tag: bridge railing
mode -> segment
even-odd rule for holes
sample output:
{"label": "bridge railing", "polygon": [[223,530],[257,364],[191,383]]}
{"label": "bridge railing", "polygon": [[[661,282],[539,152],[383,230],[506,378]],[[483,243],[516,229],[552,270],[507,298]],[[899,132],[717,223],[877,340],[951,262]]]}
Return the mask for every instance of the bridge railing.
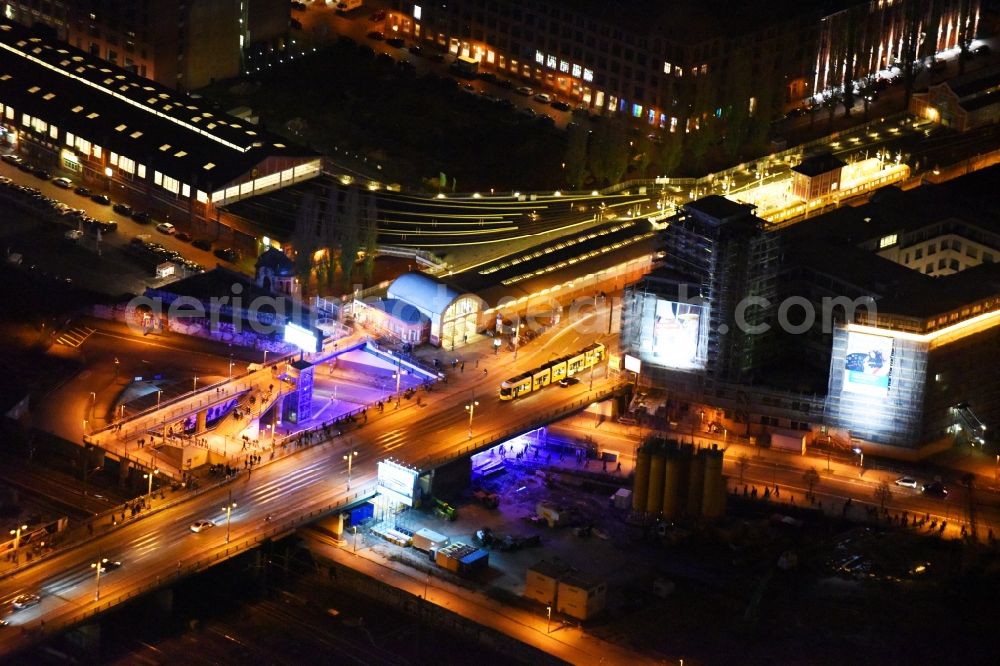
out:
{"label": "bridge railing", "polygon": [[557,419],[579,411],[589,405],[603,400],[617,393],[625,384],[620,382],[588,394],[587,397],[577,400],[558,408],[551,410],[515,426],[501,431],[494,431],[478,438],[463,447],[443,456],[429,456],[417,462],[414,466],[423,472],[439,467],[462,456],[474,454],[500,441],[507,440],[548,424]]}

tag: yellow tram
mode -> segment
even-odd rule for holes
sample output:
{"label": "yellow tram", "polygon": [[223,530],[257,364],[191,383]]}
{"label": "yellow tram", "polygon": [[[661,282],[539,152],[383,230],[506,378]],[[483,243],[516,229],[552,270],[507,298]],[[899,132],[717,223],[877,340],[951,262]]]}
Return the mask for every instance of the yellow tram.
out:
{"label": "yellow tram", "polygon": [[509,379],[500,384],[500,400],[511,400],[541,389],[548,385],[573,376],[596,365],[605,359],[605,346],[600,343],[594,343],[573,354],[549,361],[539,367]]}

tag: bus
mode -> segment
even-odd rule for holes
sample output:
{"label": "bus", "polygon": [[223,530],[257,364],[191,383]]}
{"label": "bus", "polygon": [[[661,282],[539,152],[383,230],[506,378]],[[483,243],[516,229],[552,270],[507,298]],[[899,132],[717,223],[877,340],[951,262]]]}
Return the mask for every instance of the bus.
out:
{"label": "bus", "polygon": [[511,378],[501,383],[499,392],[501,400],[512,400],[532,392],[538,391],[549,385],[571,377],[598,364],[605,359],[605,346],[601,343],[594,343],[574,354],[551,360],[539,367]]}

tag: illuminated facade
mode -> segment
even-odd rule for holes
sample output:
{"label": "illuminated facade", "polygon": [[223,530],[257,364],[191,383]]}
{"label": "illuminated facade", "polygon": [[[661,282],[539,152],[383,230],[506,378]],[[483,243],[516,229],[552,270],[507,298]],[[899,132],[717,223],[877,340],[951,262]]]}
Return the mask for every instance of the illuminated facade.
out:
{"label": "illuminated facade", "polygon": [[5,17],[29,26],[39,23],[49,26],[60,39],[98,58],[169,87],[188,90],[202,87],[218,79],[235,77],[241,73],[242,50],[251,45],[278,40],[286,34],[289,26],[290,6],[287,0],[201,0],[185,2],[174,0],[129,0],[122,2],[106,2],[98,0],[6,0]]}
{"label": "illuminated facade", "polygon": [[[978,24],[979,0],[878,0],[833,3],[835,9],[827,14],[815,4],[775,0],[765,3],[734,2],[658,3],[623,0],[613,5],[588,1],[562,3],[551,0],[455,0],[445,3],[417,3],[394,0],[386,24],[387,31],[437,46],[457,56],[472,57],[480,62],[480,70],[516,77],[561,94],[594,111],[622,114],[671,131],[691,131],[704,114],[727,114],[731,105],[744,105],[752,115],[762,113],[767,119],[781,107],[884,68],[901,58],[907,26],[916,25],[916,34],[933,33],[934,39],[923,39],[916,51],[918,57],[949,49],[972,37]],[[917,18],[917,5],[927,10]]]}
{"label": "illuminated facade", "polygon": [[427,274],[412,271],[397,278],[389,287],[387,291],[388,298],[413,307],[429,320],[428,342],[437,346],[446,346],[450,349],[464,345],[476,335],[479,316],[484,304],[481,298],[472,294],[460,292],[451,286]]}
{"label": "illuminated facade", "polygon": [[320,158],[307,149],[284,144],[281,139],[240,120],[198,104],[197,100],[149,81],[14,23],[0,23],[0,122],[13,142],[37,164],[48,167],[56,163],[77,175],[73,179],[105,191],[128,190],[173,215],[204,223],[215,221],[216,207],[319,175]]}

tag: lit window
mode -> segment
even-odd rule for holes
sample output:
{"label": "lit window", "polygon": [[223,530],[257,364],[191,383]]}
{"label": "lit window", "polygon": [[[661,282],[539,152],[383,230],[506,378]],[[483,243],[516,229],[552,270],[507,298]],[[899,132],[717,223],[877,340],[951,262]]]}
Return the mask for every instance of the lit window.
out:
{"label": "lit window", "polygon": [[215,164],[211,162],[207,163],[203,166],[203,169],[207,171],[213,169],[215,166]]}
{"label": "lit window", "polygon": [[566,61],[560,61],[559,68],[560,71],[564,73],[569,73],[570,69],[570,65],[571,64]]}
{"label": "lit window", "polygon": [[701,74],[704,75],[708,73],[708,65],[704,63],[701,67]]}
{"label": "lit window", "polygon": [[127,127],[125,124],[121,124],[117,126],[116,125],[115,130],[119,132],[123,132],[126,128]]}
{"label": "lit window", "polygon": [[419,5],[414,5],[413,12],[413,18],[418,21],[422,19],[422,7]]}
{"label": "lit window", "polygon": [[668,62],[664,62],[663,68],[663,72],[666,74],[670,74],[672,70],[672,64]]}
{"label": "lit window", "polygon": [[554,69],[558,69],[558,64],[556,56],[549,55],[546,60],[546,64],[548,68]]}
{"label": "lit window", "polygon": [[133,132],[130,136],[131,138],[136,139],[142,136],[143,133],[140,131],[135,131],[137,132]]}
{"label": "lit window", "polygon": [[159,147],[159,150],[164,152],[169,151],[171,147],[170,144],[164,144]]}
{"label": "lit window", "polygon": [[636,118],[640,117],[642,115],[643,107],[638,104],[633,104],[632,109],[632,116]]}
{"label": "lit window", "polygon": [[882,249],[896,244],[898,238],[897,234],[892,234],[884,236],[880,239],[879,244],[879,248]]}
{"label": "lit window", "polygon": [[572,76],[576,78],[581,78],[582,72],[582,67],[577,64],[572,64]]}
{"label": "lit window", "polygon": [[592,82],[593,80],[593,71],[585,68],[583,72],[583,79],[588,82]]}
{"label": "lit window", "polygon": [[544,54],[540,51],[536,50],[535,59],[536,63],[540,64],[544,64],[545,62],[545,58]]}
{"label": "lit window", "polygon": [[683,69],[679,66],[675,68],[675,72],[677,77],[682,77],[683,75]]}

